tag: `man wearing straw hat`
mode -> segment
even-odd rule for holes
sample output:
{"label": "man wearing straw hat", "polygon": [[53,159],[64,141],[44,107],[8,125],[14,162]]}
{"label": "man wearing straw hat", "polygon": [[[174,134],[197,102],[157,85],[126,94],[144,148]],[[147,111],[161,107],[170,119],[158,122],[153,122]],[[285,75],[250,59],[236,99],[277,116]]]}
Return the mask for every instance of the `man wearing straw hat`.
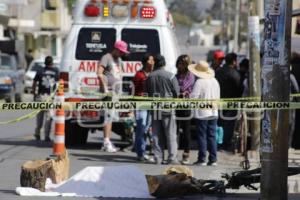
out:
{"label": "man wearing straw hat", "polygon": [[[218,108],[213,109],[195,110],[194,115],[197,121],[196,123],[197,127],[196,131],[197,133],[197,139],[199,152],[198,153],[198,160],[194,164],[201,166],[211,165],[212,166],[217,166],[217,152],[216,131],[218,115]],[[195,84],[193,90],[191,94],[191,98],[210,100],[220,100],[220,87],[218,82],[215,78],[215,74],[213,70],[209,66],[209,64],[205,61],[199,61],[198,63],[194,64],[188,66],[189,71],[199,78],[198,79]],[[208,164],[206,161],[206,153],[207,149],[209,151]]]}

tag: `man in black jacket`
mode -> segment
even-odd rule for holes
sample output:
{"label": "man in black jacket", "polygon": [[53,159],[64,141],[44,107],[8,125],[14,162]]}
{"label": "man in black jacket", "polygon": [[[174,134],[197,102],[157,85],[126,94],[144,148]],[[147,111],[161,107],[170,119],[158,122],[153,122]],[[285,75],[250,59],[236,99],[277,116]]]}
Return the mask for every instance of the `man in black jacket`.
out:
{"label": "man in black jacket", "polygon": [[[242,93],[241,77],[240,76],[239,72],[237,70],[237,56],[235,53],[231,53],[225,56],[225,65],[216,72],[216,77],[220,85],[221,93],[221,98],[236,98],[241,97]],[[237,116],[237,111],[233,110],[225,110],[220,112],[220,116],[219,125],[223,127],[224,131],[224,139],[223,146],[224,150],[232,150],[232,139],[234,131],[234,128]]]}

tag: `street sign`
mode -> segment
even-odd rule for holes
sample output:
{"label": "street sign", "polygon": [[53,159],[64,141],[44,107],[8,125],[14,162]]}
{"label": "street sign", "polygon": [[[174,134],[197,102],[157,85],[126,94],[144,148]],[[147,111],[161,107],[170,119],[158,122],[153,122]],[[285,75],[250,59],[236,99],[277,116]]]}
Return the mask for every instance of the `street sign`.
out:
{"label": "street sign", "polygon": [[6,4],[2,3],[0,3],[0,12],[4,12],[7,11],[8,7]]}

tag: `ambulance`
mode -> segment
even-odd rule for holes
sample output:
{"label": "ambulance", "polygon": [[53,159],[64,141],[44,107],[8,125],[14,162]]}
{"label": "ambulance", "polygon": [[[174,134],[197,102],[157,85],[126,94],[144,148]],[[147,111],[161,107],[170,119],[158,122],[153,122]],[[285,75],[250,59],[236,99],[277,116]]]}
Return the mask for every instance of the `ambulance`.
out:
{"label": "ambulance", "polygon": [[[150,53],[154,55],[161,54],[166,57],[166,70],[176,73],[175,63],[178,56],[178,47],[174,31],[174,25],[172,17],[165,4],[164,0],[78,0],[73,12],[74,20],[71,30],[65,43],[60,70],[60,76],[65,82],[65,100],[69,102],[94,101],[100,99],[95,94],[99,92],[99,81],[96,73],[98,63],[102,56],[112,51],[115,41],[122,40],[128,43],[130,54],[123,59],[123,90],[124,94],[130,94],[130,89],[132,85],[130,81],[137,71],[142,68],[141,60],[145,53]],[[99,112],[95,111],[71,111],[66,117],[65,141],[67,145],[80,145],[86,143],[89,130],[94,130],[101,127],[99,120]],[[124,135],[124,124],[122,120],[118,120],[113,123],[113,131],[120,135]]]}

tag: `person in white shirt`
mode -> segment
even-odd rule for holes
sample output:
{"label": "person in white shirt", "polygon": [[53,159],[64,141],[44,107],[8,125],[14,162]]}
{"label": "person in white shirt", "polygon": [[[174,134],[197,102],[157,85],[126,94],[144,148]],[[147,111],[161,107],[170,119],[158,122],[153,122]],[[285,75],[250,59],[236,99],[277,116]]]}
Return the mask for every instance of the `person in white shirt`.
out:
{"label": "person in white shirt", "polygon": [[[217,107],[212,109],[203,109],[194,111],[194,116],[197,121],[197,138],[199,151],[198,154],[198,160],[193,164],[203,166],[207,165],[216,166],[217,164],[217,151],[216,132],[218,115],[218,111]],[[218,82],[215,78],[215,74],[213,70],[209,66],[209,64],[205,61],[199,61],[198,63],[194,64],[188,66],[190,72],[192,72],[198,79],[194,85],[193,90],[191,94],[191,98],[211,100],[220,100],[220,87]],[[207,149],[209,153],[208,162],[206,164],[206,155]]]}

